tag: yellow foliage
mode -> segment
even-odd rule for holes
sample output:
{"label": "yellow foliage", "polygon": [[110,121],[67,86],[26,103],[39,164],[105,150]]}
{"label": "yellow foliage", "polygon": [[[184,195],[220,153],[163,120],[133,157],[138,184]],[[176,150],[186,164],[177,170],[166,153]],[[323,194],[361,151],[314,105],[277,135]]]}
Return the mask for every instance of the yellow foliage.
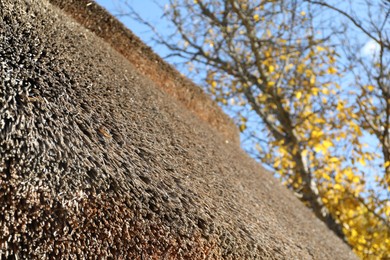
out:
{"label": "yellow foliage", "polygon": [[268,87],[273,87],[275,84],[275,82],[271,81],[270,80],[267,84]]}

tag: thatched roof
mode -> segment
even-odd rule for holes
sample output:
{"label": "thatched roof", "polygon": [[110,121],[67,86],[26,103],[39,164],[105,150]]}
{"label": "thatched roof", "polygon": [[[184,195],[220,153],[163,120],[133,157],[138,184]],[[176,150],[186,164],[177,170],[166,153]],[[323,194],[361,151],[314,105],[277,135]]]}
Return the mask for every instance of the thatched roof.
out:
{"label": "thatched roof", "polygon": [[30,259],[67,258],[160,259],[355,259],[348,247],[330,231],[300,202],[239,148],[236,131],[229,120],[203,92],[167,65],[105,11],[90,1],[69,1],[1,0],[0,6],[0,255]]}

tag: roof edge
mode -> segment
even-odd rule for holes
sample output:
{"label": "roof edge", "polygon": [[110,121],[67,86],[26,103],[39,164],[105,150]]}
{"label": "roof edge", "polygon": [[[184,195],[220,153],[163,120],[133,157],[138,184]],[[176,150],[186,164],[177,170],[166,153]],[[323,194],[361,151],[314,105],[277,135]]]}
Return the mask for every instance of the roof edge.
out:
{"label": "roof edge", "polygon": [[200,119],[208,124],[226,139],[227,142],[239,144],[239,132],[232,119],[224,113],[220,107],[203,90],[203,89],[184,76],[158,55],[138,37],[107,11],[102,7],[93,1],[87,0],[47,0],[52,4],[61,9],[84,27],[89,30],[112,46],[117,51],[123,55],[136,68],[138,72],[144,75],[150,79],[159,87],[167,93],[172,96]]}

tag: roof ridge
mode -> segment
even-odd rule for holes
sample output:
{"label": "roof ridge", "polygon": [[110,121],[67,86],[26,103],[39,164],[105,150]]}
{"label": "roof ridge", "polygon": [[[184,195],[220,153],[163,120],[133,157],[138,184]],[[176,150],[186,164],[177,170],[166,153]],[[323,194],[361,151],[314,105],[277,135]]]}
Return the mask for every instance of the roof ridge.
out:
{"label": "roof ridge", "polygon": [[220,107],[203,90],[203,89],[184,76],[159,56],[148,46],[118,20],[102,7],[93,1],[87,0],[49,0],[49,2],[61,9],[80,24],[108,43],[134,65],[139,72],[149,78],[159,87],[177,100],[204,122],[208,124],[225,138],[227,142],[231,142],[239,144],[239,132],[232,119],[224,113]]}

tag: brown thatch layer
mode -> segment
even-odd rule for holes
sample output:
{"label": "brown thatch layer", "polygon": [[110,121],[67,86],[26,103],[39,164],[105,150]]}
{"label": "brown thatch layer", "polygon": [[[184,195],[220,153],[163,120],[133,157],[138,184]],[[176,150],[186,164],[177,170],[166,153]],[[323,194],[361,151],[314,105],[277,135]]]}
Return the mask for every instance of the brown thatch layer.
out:
{"label": "brown thatch layer", "polygon": [[173,97],[160,90],[155,83],[139,73],[132,63],[108,43],[46,1],[22,0],[1,0],[0,6],[0,255],[29,259],[70,258],[165,259],[351,259],[355,258],[347,246],[333,234],[285,188],[280,185],[257,164],[241,151],[237,145],[228,142]]}

